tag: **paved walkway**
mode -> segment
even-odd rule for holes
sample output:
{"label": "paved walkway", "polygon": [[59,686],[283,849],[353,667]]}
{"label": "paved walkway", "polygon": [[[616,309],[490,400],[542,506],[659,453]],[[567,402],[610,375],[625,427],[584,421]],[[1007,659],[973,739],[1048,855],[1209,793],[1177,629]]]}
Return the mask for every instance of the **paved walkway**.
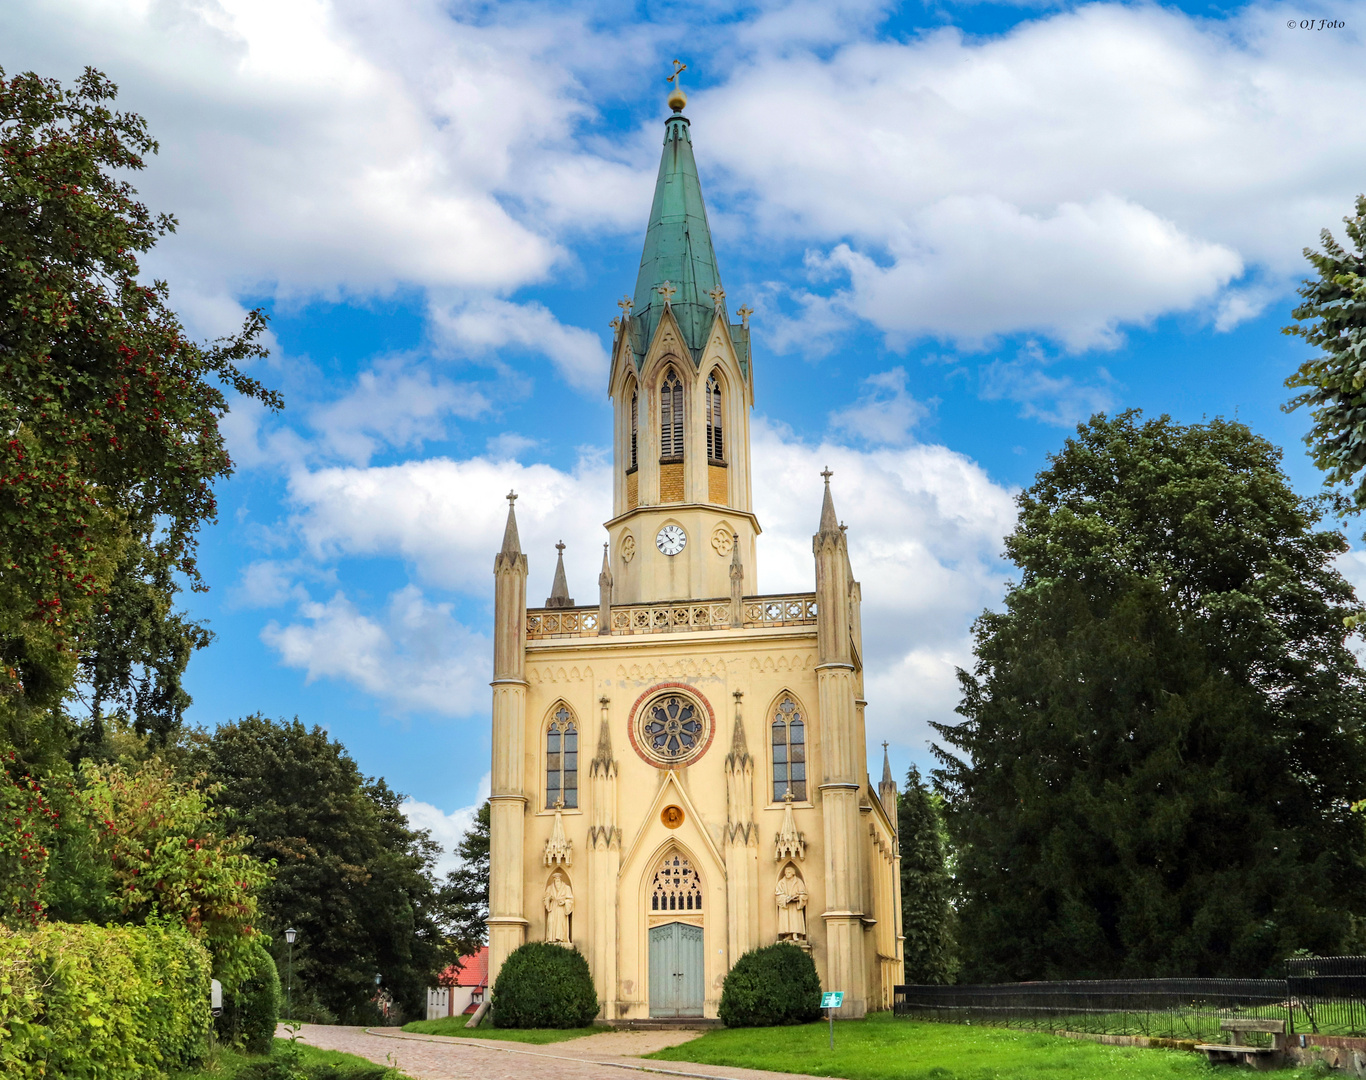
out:
{"label": "paved walkway", "polygon": [[405,1033],[397,1029],[302,1025],[300,1040],[317,1047],[349,1052],[380,1064],[391,1064],[416,1080],[626,1080],[629,1072],[707,1080],[818,1080],[802,1075],[669,1061],[643,1061],[637,1056],[696,1038],[697,1031],[612,1031],[541,1046],[479,1038],[473,1039]]}

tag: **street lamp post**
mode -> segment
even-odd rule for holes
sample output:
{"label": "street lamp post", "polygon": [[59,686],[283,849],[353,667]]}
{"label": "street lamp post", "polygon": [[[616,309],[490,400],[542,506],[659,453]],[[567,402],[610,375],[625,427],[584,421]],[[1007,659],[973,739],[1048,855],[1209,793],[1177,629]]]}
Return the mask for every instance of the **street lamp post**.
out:
{"label": "street lamp post", "polygon": [[287,997],[287,1006],[290,1020],[294,1020],[292,1006],[292,947],[298,933],[296,929],[290,928],[285,930],[285,936],[288,947]]}
{"label": "street lamp post", "polygon": [[387,1013],[383,1006],[380,996],[380,989],[382,981],[382,974],[377,972],[374,977],[374,981],[376,988],[376,995],[375,1002],[377,1009],[387,1022]]}

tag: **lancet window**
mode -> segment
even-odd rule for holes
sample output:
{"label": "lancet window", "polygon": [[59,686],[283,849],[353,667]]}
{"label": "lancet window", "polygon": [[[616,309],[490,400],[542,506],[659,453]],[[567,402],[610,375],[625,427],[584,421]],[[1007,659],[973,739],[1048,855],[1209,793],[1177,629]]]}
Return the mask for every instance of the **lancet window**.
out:
{"label": "lancet window", "polygon": [[707,381],[706,390],[707,421],[706,426],[708,460],[720,463],[724,461],[722,421],[721,387],[717,376],[713,374]]}
{"label": "lancet window", "polygon": [[661,459],[681,459],[684,454],[683,419],[683,389],[682,382],[676,371],[670,368],[666,374],[661,387]]}
{"label": "lancet window", "polygon": [[565,706],[561,705],[555,711],[548,726],[546,740],[546,808],[554,808],[560,801],[565,808],[577,808],[578,784],[577,765],[578,761],[577,728],[573,716]]}
{"label": "lancet window", "polygon": [[631,391],[630,400],[629,454],[629,469],[636,469],[638,465],[638,455],[639,405],[637,389],[633,386]]}
{"label": "lancet window", "polygon": [[777,706],[771,728],[773,783],[773,801],[781,802],[789,790],[795,800],[804,802],[807,798],[806,751],[805,726],[801,713],[795,701],[785,694]]}
{"label": "lancet window", "polygon": [[655,876],[651,886],[650,907],[651,912],[681,911],[700,912],[702,908],[702,892],[699,879],[689,860],[680,853],[675,851],[666,856]]}

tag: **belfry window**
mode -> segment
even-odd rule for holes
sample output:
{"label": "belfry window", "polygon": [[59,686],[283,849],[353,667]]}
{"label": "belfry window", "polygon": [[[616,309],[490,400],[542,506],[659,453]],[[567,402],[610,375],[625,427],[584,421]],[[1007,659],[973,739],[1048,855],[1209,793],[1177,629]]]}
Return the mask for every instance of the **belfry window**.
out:
{"label": "belfry window", "polygon": [[807,797],[806,752],[805,728],[802,716],[794,700],[785,694],[777,707],[771,729],[773,778],[773,801],[782,802],[789,789],[795,801],[805,801]]}
{"label": "belfry window", "polygon": [[706,428],[708,459],[719,464],[724,461],[724,453],[722,423],[721,389],[718,378],[714,374],[707,380],[706,391],[707,423]]}
{"label": "belfry window", "polygon": [[638,413],[639,403],[637,390],[633,387],[630,399],[629,457],[628,469],[636,469],[638,465]]}
{"label": "belfry window", "polygon": [[553,808],[560,802],[566,808],[576,808],[578,795],[577,772],[577,730],[573,716],[565,706],[561,705],[554,713],[548,728],[546,742],[546,808]]}
{"label": "belfry window", "polygon": [[671,368],[667,373],[661,386],[661,459],[682,459],[684,452],[683,429],[683,386],[678,374]]}

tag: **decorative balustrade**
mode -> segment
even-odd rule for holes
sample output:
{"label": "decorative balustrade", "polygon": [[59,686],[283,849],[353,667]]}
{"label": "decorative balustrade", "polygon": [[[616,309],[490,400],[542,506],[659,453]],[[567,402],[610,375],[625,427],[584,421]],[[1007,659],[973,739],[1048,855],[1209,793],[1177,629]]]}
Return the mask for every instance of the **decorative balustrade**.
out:
{"label": "decorative balustrade", "polygon": [[[727,629],[731,628],[731,606],[729,600],[671,601],[650,604],[612,606],[610,618],[610,635],[633,635]],[[769,627],[795,625],[813,625],[816,621],[816,600],[814,594],[747,597],[742,603],[743,627]],[[596,606],[564,609],[529,609],[527,613],[527,638],[599,637],[599,610]]]}

